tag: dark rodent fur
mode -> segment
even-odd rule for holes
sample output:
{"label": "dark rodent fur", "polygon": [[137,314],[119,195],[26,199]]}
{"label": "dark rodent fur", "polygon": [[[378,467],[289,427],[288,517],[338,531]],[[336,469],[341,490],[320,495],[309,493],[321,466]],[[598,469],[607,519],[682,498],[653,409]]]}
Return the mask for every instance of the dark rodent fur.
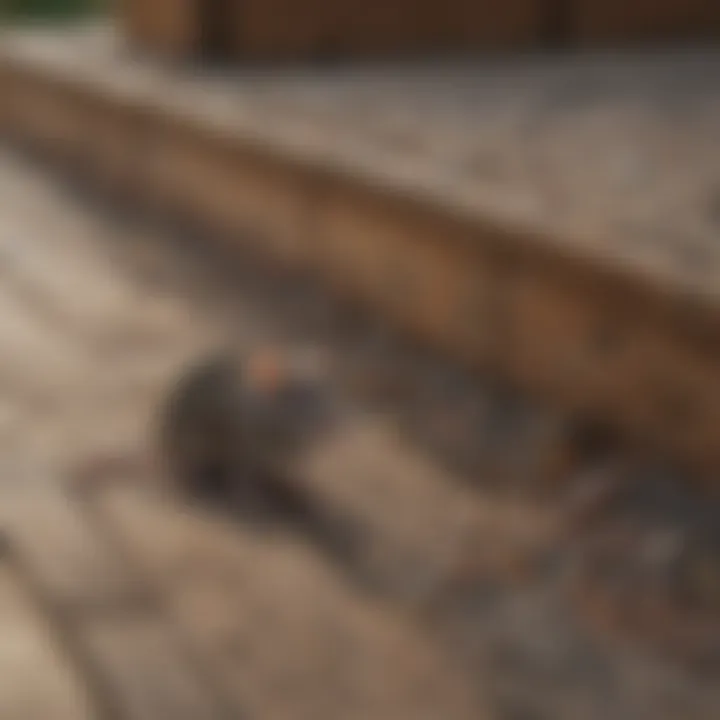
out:
{"label": "dark rodent fur", "polygon": [[328,417],[323,381],[289,374],[276,392],[268,393],[253,387],[246,376],[247,359],[237,359],[230,353],[220,352],[202,360],[185,372],[173,390],[160,418],[162,450],[168,471],[184,492],[202,499],[228,500],[234,497],[256,496],[263,492],[262,483],[269,473],[289,462],[325,428]]}

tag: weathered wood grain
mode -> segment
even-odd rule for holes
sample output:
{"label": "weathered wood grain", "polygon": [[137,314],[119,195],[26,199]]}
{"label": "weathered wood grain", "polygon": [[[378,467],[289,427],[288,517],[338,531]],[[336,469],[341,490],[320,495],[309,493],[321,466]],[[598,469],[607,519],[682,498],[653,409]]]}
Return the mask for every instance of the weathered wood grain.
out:
{"label": "weathered wood grain", "polygon": [[0,716],[9,720],[38,720],[42,718],[55,718],[59,720],[89,720],[97,718],[86,687],[60,646],[46,618],[33,604],[29,596],[20,586],[17,577],[5,562],[0,564],[0,694]]}

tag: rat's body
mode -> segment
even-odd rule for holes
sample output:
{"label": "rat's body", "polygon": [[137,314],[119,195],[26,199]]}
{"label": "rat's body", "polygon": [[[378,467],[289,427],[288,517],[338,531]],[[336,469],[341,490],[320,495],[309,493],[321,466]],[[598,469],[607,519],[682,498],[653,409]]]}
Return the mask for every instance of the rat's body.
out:
{"label": "rat's body", "polygon": [[[268,498],[269,494],[278,495],[277,479],[290,462],[327,427],[327,402],[324,377],[314,377],[273,355],[264,354],[238,360],[229,354],[219,354],[196,365],[186,372],[175,388],[161,417],[162,449],[168,470],[183,492],[196,498],[251,506],[278,502],[278,497]],[[282,494],[292,493],[292,488],[287,484]]]}

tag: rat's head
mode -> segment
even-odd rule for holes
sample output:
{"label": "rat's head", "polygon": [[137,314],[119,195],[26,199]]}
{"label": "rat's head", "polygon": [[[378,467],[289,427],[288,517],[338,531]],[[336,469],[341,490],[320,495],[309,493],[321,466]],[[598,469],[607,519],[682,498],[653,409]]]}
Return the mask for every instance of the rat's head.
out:
{"label": "rat's head", "polygon": [[286,352],[270,348],[258,350],[246,358],[244,374],[247,388],[255,398],[259,400],[278,433],[292,441],[316,435],[328,426],[332,419],[331,406],[331,373],[328,360],[323,353],[313,350]]}

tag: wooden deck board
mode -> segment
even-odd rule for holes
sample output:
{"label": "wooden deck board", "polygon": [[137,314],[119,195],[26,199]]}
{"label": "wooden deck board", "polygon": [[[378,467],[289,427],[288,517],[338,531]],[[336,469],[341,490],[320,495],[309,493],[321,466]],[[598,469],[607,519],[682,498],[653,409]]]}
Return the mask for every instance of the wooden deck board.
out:
{"label": "wooden deck board", "polygon": [[291,537],[270,535],[230,527],[182,508],[140,498],[123,491],[111,491],[96,499],[106,520],[164,591],[178,620],[248,716],[286,720],[345,717],[419,720],[441,717],[452,719],[489,717],[474,689],[452,670],[452,661],[421,632],[389,608],[365,599],[305,543]]}
{"label": "wooden deck board", "polygon": [[49,602],[65,610],[86,611],[93,608],[112,607],[136,604],[145,597],[141,585],[131,576],[121,557],[113,552],[105,537],[91,525],[79,506],[73,503],[54,487],[39,487],[33,489],[12,491],[3,494],[0,512],[0,526],[6,535],[11,548],[30,577],[32,583]]}
{"label": "wooden deck board", "polygon": [[109,703],[123,720],[220,720],[228,717],[221,704],[207,686],[197,668],[192,664],[162,617],[115,616],[110,618],[90,619],[81,623],[78,632],[79,640],[93,666],[93,672],[100,680]]}
{"label": "wooden deck board", "polygon": [[93,720],[97,717],[82,679],[75,671],[58,645],[45,617],[33,604],[29,596],[21,589],[17,578],[6,562],[0,564],[0,717],[9,720]]}

